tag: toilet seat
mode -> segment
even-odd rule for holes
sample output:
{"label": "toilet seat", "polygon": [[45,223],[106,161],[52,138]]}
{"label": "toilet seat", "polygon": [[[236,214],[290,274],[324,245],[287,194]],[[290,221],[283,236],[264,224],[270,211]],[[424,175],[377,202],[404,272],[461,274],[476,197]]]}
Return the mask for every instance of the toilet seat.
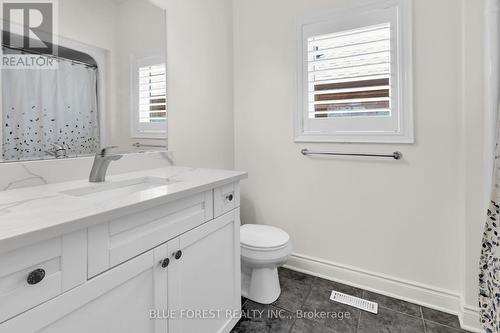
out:
{"label": "toilet seat", "polygon": [[272,226],[262,225],[248,224],[241,226],[240,232],[240,239],[241,247],[246,249],[258,251],[263,251],[278,250],[287,246],[290,241],[289,235],[284,231],[278,228]]}
{"label": "toilet seat", "polygon": [[255,266],[274,266],[281,265],[287,260],[291,253],[291,246],[289,242],[283,246],[279,248],[270,249],[252,249],[241,246],[241,259],[245,262],[250,263]]}
{"label": "toilet seat", "polygon": [[279,264],[285,261],[291,255],[291,243],[289,235],[284,231],[278,228],[272,226],[262,225],[248,224],[241,226],[240,232],[241,259],[254,265],[261,265],[265,266]]}
{"label": "toilet seat", "polygon": [[284,244],[279,246],[273,247],[254,247],[243,244],[240,246],[243,252],[245,250],[255,252],[276,252],[284,248],[288,247],[288,242]]}

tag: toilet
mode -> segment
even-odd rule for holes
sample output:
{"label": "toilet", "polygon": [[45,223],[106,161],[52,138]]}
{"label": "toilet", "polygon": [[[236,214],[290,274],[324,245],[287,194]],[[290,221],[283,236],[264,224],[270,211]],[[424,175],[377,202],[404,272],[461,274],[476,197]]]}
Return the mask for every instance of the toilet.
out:
{"label": "toilet", "polygon": [[264,225],[247,224],[240,227],[240,233],[241,253],[242,275],[242,296],[260,304],[269,304],[277,300],[281,292],[277,268],[283,265],[291,255],[292,247],[289,235],[284,231],[278,228]]}

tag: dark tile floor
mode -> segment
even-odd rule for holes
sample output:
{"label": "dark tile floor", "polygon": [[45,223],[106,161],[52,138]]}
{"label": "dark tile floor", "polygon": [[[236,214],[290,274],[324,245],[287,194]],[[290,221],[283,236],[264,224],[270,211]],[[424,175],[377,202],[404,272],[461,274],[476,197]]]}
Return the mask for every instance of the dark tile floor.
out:
{"label": "dark tile floor", "polygon": [[[243,316],[232,332],[237,333],[262,333],[266,332],[279,333],[414,333],[462,333],[467,332],[460,329],[458,317],[410,303],[352,287],[286,269],[279,270],[282,293],[280,298],[271,305],[261,305],[246,299],[242,299]],[[334,302],[329,300],[332,289],[379,303],[379,313],[376,315]]]}

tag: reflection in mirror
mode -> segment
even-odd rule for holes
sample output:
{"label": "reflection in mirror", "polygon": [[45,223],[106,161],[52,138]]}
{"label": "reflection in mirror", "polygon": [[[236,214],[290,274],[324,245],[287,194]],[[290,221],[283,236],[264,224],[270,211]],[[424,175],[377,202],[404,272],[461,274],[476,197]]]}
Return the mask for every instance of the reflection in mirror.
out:
{"label": "reflection in mirror", "polygon": [[[10,69],[3,69],[2,75],[3,127],[3,159],[7,161],[40,159],[49,156],[60,158],[71,156],[80,156],[95,153],[100,146],[97,100],[97,66],[69,61],[61,58],[57,60],[57,69],[34,69],[30,70]],[[4,53],[11,54],[20,53],[15,50],[4,47]]]}
{"label": "reflection in mirror", "polygon": [[[28,47],[38,42],[36,38],[44,34],[30,35],[30,39],[21,37],[23,30],[18,27],[20,23],[11,18],[10,28],[2,32],[2,60],[1,87],[2,125],[1,130],[2,144],[0,148],[2,161],[15,161],[72,157],[94,155],[101,147],[118,145],[120,152],[167,149],[166,42],[166,12],[149,0],[59,0],[55,9],[52,34],[45,34],[44,44],[51,47],[46,49]],[[12,59],[33,59],[35,66],[13,62]]]}

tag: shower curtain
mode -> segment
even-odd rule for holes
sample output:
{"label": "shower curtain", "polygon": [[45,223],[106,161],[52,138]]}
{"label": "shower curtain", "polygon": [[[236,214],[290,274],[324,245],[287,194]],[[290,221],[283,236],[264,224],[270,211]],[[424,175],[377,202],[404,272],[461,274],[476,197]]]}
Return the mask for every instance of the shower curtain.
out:
{"label": "shower curtain", "polygon": [[479,278],[480,288],[479,302],[481,322],[484,328],[486,333],[500,333],[500,234],[500,223],[499,219],[500,215],[500,136],[497,139],[494,175],[494,186],[484,232],[480,262],[480,274]]}
{"label": "shower curtain", "polygon": [[53,149],[52,144],[58,144],[66,147],[68,156],[86,155],[95,153],[100,145],[97,106],[97,69],[65,60],[59,60],[57,69],[2,69],[3,145],[2,154],[4,160],[27,160],[45,158],[49,156],[47,152]]}

